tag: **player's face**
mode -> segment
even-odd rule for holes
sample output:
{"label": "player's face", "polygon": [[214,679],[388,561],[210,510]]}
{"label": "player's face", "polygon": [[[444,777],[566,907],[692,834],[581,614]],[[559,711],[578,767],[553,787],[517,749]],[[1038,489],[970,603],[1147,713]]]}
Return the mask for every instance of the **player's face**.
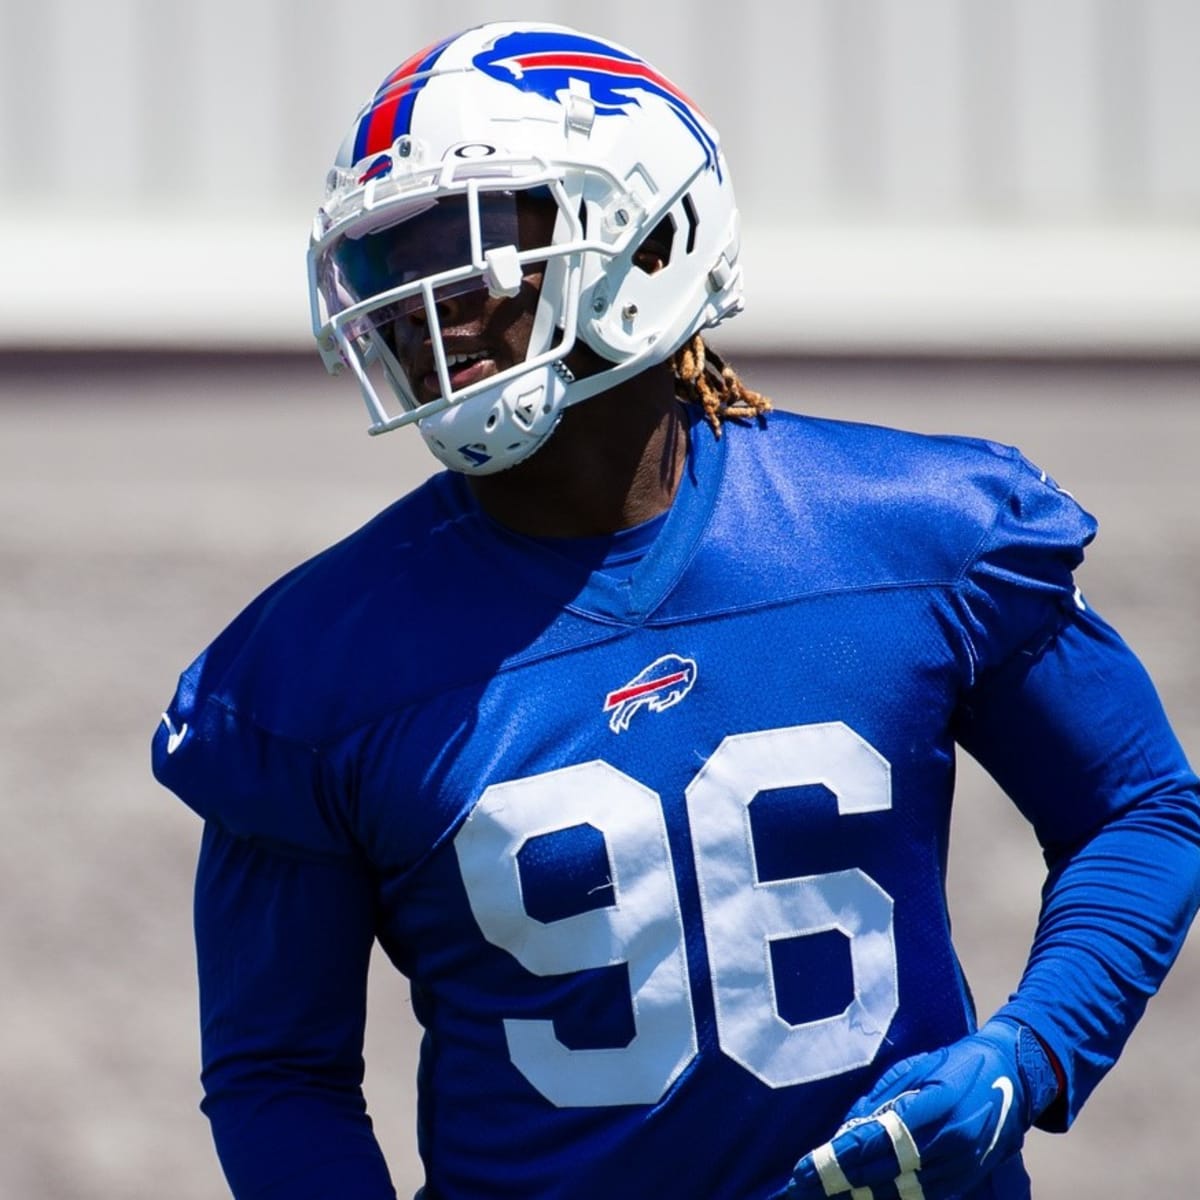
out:
{"label": "player's face", "polygon": [[[456,392],[525,361],[542,284],[544,263],[528,264],[517,295],[493,297],[480,282],[468,290],[439,295],[436,311],[452,387]],[[396,315],[388,332],[389,340],[421,403],[440,397],[441,387],[436,371],[430,320],[424,306],[418,304]],[[551,240],[557,210],[552,202],[520,195],[515,204],[516,237],[508,236],[520,248],[546,246]],[[469,239],[466,246],[448,247],[447,239],[465,237],[465,226],[427,231],[427,235],[437,239],[439,255],[459,253],[469,260]]]}

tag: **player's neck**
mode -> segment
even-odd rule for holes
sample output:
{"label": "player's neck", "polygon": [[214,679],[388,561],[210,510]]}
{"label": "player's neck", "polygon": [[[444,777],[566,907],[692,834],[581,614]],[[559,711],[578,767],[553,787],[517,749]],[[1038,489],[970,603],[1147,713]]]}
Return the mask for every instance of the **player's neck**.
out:
{"label": "player's neck", "polygon": [[667,364],[640,374],[620,386],[566,410],[559,425],[543,447],[523,464],[498,474],[471,478],[469,483],[482,508],[497,521],[523,534],[547,537],[599,536],[649,520],[671,506],[686,456],[686,422],[674,392],[674,377]]}

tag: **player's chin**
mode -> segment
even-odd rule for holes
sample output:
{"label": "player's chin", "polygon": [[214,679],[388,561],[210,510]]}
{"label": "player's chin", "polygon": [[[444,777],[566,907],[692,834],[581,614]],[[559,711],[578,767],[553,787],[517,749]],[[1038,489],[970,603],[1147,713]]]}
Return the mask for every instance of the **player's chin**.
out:
{"label": "player's chin", "polygon": [[584,379],[611,368],[614,364],[601,356],[589,346],[581,340],[577,339],[569,352],[563,360],[576,379]]}

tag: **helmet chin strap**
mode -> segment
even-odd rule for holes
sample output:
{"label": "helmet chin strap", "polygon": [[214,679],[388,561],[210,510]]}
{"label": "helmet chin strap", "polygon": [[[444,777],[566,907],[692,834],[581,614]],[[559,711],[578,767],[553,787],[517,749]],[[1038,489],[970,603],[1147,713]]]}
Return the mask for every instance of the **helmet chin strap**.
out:
{"label": "helmet chin strap", "polygon": [[557,426],[573,375],[560,359],[539,367],[417,422],[420,432],[432,453],[449,469],[472,475],[493,474],[513,466],[532,455]]}

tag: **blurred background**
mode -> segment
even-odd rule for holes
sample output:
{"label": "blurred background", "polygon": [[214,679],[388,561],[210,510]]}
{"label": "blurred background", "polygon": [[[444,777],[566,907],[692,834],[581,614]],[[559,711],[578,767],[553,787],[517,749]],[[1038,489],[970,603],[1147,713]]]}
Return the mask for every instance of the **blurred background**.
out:
{"label": "blurred background", "polygon": [[[415,435],[369,440],[353,385],[326,377],[311,346],[303,255],[310,219],[340,137],[377,82],[409,53],[458,27],[515,15],[560,21],[630,44],[692,95],[722,132],[743,213],[748,310],[713,339],[781,407],[1018,443],[1101,518],[1101,536],[1081,576],[1087,594],[1144,657],[1192,760],[1200,756],[1200,531],[1195,453],[1200,426],[1200,12],[1194,0],[806,0],[557,2],[321,5],[309,0],[0,0],[0,211],[4,232],[0,334],[0,1195],[42,1200],[223,1196],[199,1097],[189,889],[199,825],[149,778],[147,743],[179,671],[249,598],[288,567],[349,531],[434,469]],[[1037,1197],[1192,1196],[1200,1169],[1192,1118],[1200,1095],[1200,1041],[1195,1034],[1200,958],[1194,937],[1117,1068],[1065,1139],[1033,1134],[1028,1153]],[[957,939],[982,1012],[999,1005],[1018,978],[1035,916],[1041,868],[1035,843],[995,787],[964,761],[949,882]],[[419,1182],[412,1137],[413,1030],[405,986],[381,964],[372,981],[367,1093],[402,1196]]]}
{"label": "blurred background", "polygon": [[1195,352],[1200,336],[1200,71],[1200,11],[1191,0],[756,0],[734,6],[707,0],[528,1],[523,5],[447,0],[435,5],[361,0],[349,7],[297,0],[4,0],[0,4],[0,204],[9,217],[6,271],[13,282],[0,297],[0,339],[19,346],[305,347],[307,303],[302,247],[331,159],[354,113],[398,60],[452,30],[517,11],[630,42],[693,96],[722,132],[744,215],[753,303],[729,333],[730,344],[765,352]]}

